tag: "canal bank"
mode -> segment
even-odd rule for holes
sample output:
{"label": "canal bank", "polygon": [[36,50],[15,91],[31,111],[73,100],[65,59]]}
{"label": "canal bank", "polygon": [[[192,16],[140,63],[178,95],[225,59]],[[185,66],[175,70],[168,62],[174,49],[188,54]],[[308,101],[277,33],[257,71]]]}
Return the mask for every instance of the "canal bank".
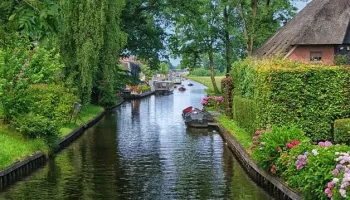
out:
{"label": "canal bank", "polygon": [[[12,184],[26,176],[30,175],[33,172],[45,164],[50,157],[54,156],[54,153],[47,154],[43,152],[37,152],[21,161],[17,161],[10,166],[5,169],[0,171],[0,190]],[[58,141],[58,146],[52,151],[57,153],[61,150],[66,147],[80,136],[89,128],[99,121],[104,115],[106,110],[110,110],[116,107],[121,105],[124,101],[124,100],[118,102],[115,106],[108,108],[102,111],[96,116],[92,119],[85,123],[84,123],[78,127]]]}
{"label": "canal bank", "polygon": [[0,199],[46,199],[50,198],[61,199],[73,198],[82,199],[198,199],[236,199],[240,200],[249,199],[265,200],[272,199],[267,193],[256,185],[243,171],[233,155],[218,133],[211,130],[198,131],[187,129],[182,120],[181,111],[187,105],[200,106],[200,99],[205,96],[204,87],[196,84],[184,92],[174,91],[174,95],[162,96],[151,96],[141,100],[127,101],[113,111],[107,113],[100,121],[90,128],[79,138],[30,176],[5,189],[0,195]]}
{"label": "canal bank", "polygon": [[258,167],[258,165],[252,160],[250,156],[245,150],[235,137],[222,125],[216,120],[218,124],[217,127],[222,137],[229,148],[235,155],[237,159],[241,164],[241,165],[246,172],[258,185],[262,187],[279,200],[301,200],[302,196],[287,185],[283,181],[276,177],[271,176],[271,175],[262,169]]}

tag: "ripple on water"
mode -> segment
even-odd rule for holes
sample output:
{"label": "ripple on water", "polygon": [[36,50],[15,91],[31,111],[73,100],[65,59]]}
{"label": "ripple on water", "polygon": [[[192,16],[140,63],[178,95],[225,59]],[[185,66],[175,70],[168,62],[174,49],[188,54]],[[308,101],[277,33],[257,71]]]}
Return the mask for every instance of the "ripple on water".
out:
{"label": "ripple on water", "polygon": [[[206,129],[198,130],[186,128],[181,117],[182,109],[189,106],[201,107],[200,100],[206,95],[201,84],[195,84],[184,92],[174,91],[174,94],[166,96],[153,96],[137,101],[126,102],[113,113],[106,115],[97,125],[90,129],[79,139],[52,159],[42,168],[27,178],[10,187],[0,194],[0,199],[149,199],[153,200],[174,199],[206,199],[265,200],[270,198],[267,194],[253,183],[245,174],[218,134]],[[187,85],[186,81],[182,84]]]}

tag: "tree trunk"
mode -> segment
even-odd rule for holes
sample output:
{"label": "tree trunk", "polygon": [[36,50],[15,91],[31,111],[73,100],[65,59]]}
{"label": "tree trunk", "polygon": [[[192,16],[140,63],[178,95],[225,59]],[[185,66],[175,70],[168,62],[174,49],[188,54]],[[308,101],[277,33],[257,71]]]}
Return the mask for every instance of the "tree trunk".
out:
{"label": "tree trunk", "polygon": [[214,62],[213,53],[213,49],[210,47],[208,54],[209,58],[210,66],[210,74],[214,90],[215,94],[219,94],[220,93],[216,84],[214,73]]}
{"label": "tree trunk", "polygon": [[247,23],[244,13],[243,1],[241,0],[239,2],[239,13],[242,20],[242,27],[245,41],[247,49],[248,56],[251,56],[252,54],[252,49],[250,44],[248,30]]}
{"label": "tree trunk", "polygon": [[251,6],[252,8],[253,15],[251,31],[250,40],[250,44],[251,54],[252,56],[254,43],[255,34],[255,30],[256,20],[257,16],[258,4],[257,0],[252,0]]}
{"label": "tree trunk", "polygon": [[229,16],[228,11],[229,7],[227,6],[225,6],[224,11],[224,25],[225,29],[224,31],[225,39],[226,56],[225,54],[226,66],[226,73],[229,73],[231,69],[231,47],[229,31]]}

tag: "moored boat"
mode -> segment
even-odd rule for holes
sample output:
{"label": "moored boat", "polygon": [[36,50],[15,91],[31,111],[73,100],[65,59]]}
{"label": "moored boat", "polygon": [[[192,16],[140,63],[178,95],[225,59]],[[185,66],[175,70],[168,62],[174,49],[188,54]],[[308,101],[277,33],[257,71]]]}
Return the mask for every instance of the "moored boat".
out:
{"label": "moored boat", "polygon": [[181,91],[185,91],[186,89],[183,85],[179,87],[178,90]]}
{"label": "moored boat", "polygon": [[199,128],[205,128],[209,126],[210,124],[210,123],[214,122],[214,120],[213,118],[208,112],[197,108],[193,108],[192,106],[189,107],[183,110],[182,116],[183,116],[186,126],[190,127]]}

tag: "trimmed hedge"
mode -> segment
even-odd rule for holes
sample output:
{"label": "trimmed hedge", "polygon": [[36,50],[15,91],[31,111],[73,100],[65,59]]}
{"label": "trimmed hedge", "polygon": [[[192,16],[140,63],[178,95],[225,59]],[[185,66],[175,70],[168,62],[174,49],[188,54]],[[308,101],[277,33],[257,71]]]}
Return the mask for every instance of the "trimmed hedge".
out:
{"label": "trimmed hedge", "polygon": [[253,134],[256,130],[256,126],[255,122],[256,118],[256,111],[254,101],[249,99],[243,98],[239,96],[235,96],[233,102],[233,118],[241,128],[245,129],[248,133]]}
{"label": "trimmed hedge", "polygon": [[232,108],[233,88],[233,83],[232,79],[228,76],[227,76],[221,80],[221,84],[222,92],[224,96],[224,103],[225,115],[228,116],[231,120],[232,116],[233,112],[232,113]]}
{"label": "trimmed hedge", "polygon": [[335,142],[340,143],[345,143],[349,144],[350,142],[350,118],[346,118],[348,119],[343,119],[335,120],[334,125],[334,138]]}
{"label": "trimmed hedge", "polygon": [[[233,70],[232,75],[235,82],[235,92],[246,98],[253,100],[256,106],[256,122],[257,128],[265,128],[272,125],[285,126],[295,125],[302,129],[305,133],[315,141],[331,139],[331,124],[337,119],[350,116],[350,68],[319,65],[313,65],[285,60],[262,60],[260,61],[248,59],[239,64],[239,63],[234,64],[237,68]],[[240,110],[236,112],[246,112]]]}

